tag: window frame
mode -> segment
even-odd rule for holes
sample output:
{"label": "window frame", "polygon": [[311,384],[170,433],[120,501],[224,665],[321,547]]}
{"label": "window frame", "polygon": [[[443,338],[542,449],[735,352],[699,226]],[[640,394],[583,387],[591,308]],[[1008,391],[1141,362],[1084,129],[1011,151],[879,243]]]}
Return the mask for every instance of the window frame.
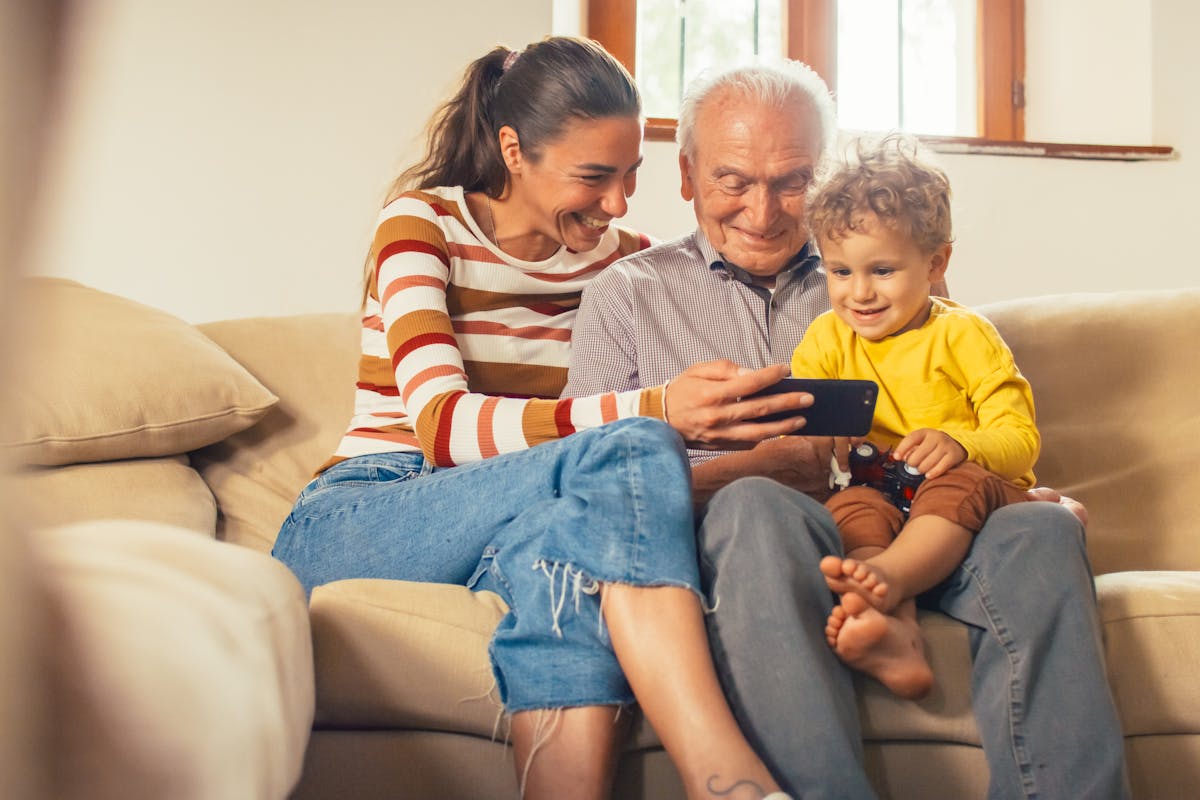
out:
{"label": "window frame", "polygon": [[[978,120],[981,137],[920,136],[932,149],[948,152],[1123,160],[1167,159],[1175,156],[1173,147],[1069,144],[1024,141],[1024,75],[1025,67],[1024,0],[977,0]],[[831,91],[836,91],[837,38],[836,31],[836,0],[782,0],[784,7],[786,56],[808,63],[825,80]],[[587,0],[586,33],[605,47],[636,76],[637,0]],[[674,141],[676,120],[653,117],[646,119],[645,135],[648,140]]]}

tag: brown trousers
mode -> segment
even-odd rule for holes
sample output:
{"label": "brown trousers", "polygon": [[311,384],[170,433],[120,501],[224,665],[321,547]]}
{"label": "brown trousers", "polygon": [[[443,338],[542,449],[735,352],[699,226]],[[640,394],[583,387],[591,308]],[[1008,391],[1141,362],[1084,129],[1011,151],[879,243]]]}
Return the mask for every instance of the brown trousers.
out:
{"label": "brown trousers", "polygon": [[[930,514],[945,518],[975,533],[981,529],[989,514],[1001,507],[1028,499],[1025,490],[972,462],[964,462],[937,478],[924,481],[914,496],[909,518]],[[882,492],[867,486],[851,486],[834,494],[826,503],[842,536],[844,551],[848,553],[863,546],[888,547],[906,522],[903,513],[890,502]]]}

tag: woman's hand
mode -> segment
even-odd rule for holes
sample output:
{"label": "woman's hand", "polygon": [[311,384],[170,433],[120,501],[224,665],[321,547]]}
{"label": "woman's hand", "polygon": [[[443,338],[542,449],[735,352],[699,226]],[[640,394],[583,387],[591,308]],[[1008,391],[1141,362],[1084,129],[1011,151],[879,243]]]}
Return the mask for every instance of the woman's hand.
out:
{"label": "woman's hand", "polygon": [[667,420],[681,435],[691,448],[715,450],[745,449],[764,439],[795,432],[803,427],[805,419],[798,416],[772,422],[746,422],[751,419],[781,411],[795,411],[812,405],[813,399],[810,393],[795,392],[755,397],[750,396],[787,376],[789,372],[787,365],[774,365],[756,370],[747,370],[728,360],[697,363],[670,381],[664,393]]}
{"label": "woman's hand", "polygon": [[933,429],[924,428],[913,431],[896,446],[892,453],[893,458],[903,461],[919,471],[927,478],[936,478],[966,460],[967,454],[965,448],[947,433]]}

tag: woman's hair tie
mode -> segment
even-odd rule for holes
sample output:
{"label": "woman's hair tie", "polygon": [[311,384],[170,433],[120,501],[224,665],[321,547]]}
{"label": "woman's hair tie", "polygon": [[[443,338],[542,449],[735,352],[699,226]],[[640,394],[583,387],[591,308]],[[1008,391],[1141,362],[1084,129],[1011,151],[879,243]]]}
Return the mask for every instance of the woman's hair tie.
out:
{"label": "woman's hair tie", "polygon": [[507,72],[513,65],[521,54],[520,51],[512,50],[506,56],[503,62],[502,68],[502,72]]}

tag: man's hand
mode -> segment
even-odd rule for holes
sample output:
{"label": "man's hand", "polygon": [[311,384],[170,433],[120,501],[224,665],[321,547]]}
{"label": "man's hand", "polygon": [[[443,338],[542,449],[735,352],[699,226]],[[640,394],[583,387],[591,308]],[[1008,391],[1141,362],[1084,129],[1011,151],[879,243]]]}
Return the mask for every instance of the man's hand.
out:
{"label": "man's hand", "polygon": [[697,363],[670,381],[664,394],[668,423],[678,431],[691,448],[719,450],[747,449],[764,440],[794,432],[802,428],[805,422],[802,416],[772,422],[754,423],[745,421],[776,412],[801,409],[812,405],[813,399],[810,393],[795,392],[751,398],[753,394],[777,382],[788,374],[787,365],[774,365],[756,370],[745,370],[730,360]]}
{"label": "man's hand", "polygon": [[825,437],[788,436],[764,441],[755,446],[747,455],[752,473],[767,477],[818,499],[824,499],[830,494],[829,479],[833,440]]}
{"label": "man's hand", "polygon": [[1080,523],[1086,528],[1089,517],[1086,507],[1078,501],[1063,495],[1059,492],[1049,487],[1036,487],[1028,490],[1027,495],[1033,500],[1054,502],[1063,506],[1079,519]]}
{"label": "man's hand", "polygon": [[912,432],[895,447],[892,454],[893,458],[903,461],[919,471],[928,479],[937,477],[966,460],[967,454],[965,448],[947,433],[933,429],[923,428]]}
{"label": "man's hand", "polygon": [[833,439],[822,437],[784,436],[763,441],[752,449],[728,453],[693,466],[693,498],[698,508],[704,505],[716,491],[738,479],[750,476],[767,477],[809,495],[819,501],[824,501],[830,495],[829,478]]}

